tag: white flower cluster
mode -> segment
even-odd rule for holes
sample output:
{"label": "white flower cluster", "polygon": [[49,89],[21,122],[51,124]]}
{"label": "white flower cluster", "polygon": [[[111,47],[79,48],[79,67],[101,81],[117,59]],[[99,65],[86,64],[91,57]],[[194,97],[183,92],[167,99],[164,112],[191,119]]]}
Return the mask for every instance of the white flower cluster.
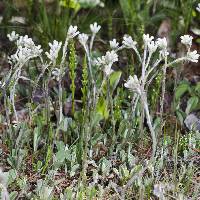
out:
{"label": "white flower cluster", "polygon": [[112,64],[117,61],[118,61],[118,55],[113,51],[107,51],[105,56],[100,57],[102,58],[97,58],[96,63],[96,65],[100,66],[103,65],[107,65]]}
{"label": "white flower cluster", "polygon": [[153,36],[149,36],[149,34],[144,34],[143,37],[144,44],[147,45],[155,38]]}
{"label": "white flower cluster", "polygon": [[125,84],[124,85],[124,86],[132,91],[137,92],[139,94],[141,94],[140,85],[140,83],[137,76],[135,75],[133,76],[129,76],[129,78]]}
{"label": "white flower cluster", "polygon": [[101,26],[96,23],[98,22],[93,23],[95,24],[90,24],[90,29],[91,31],[94,35],[98,33],[101,28]]}
{"label": "white flower cluster", "polygon": [[147,46],[150,54],[154,53],[157,49],[158,46],[156,42],[152,41],[151,41],[147,43]]}
{"label": "white flower cluster", "polygon": [[196,50],[193,51],[189,52],[191,51],[187,52],[187,58],[189,61],[197,63],[200,55],[198,54]]}
{"label": "white flower cluster", "polygon": [[81,34],[79,34],[78,39],[81,44],[85,49],[86,47],[86,45],[89,38],[87,34],[83,33]]}
{"label": "white flower cluster", "polygon": [[[169,55],[168,51],[167,50],[167,42],[166,38],[159,38],[155,41],[153,41],[154,37],[147,34],[148,35],[143,35],[143,39],[144,43],[146,46],[150,55],[153,53],[159,48],[161,58],[163,58]],[[199,56],[200,56],[197,52],[196,50],[192,51],[190,51],[190,48],[192,44],[192,41],[193,37],[188,35],[183,35],[185,36],[181,36],[181,42],[188,47],[189,47],[189,49],[185,58],[187,60],[193,62],[198,62]],[[132,76],[129,76],[129,78],[125,84],[123,85],[127,88],[141,95],[142,91],[140,86],[140,82],[135,74],[132,78]],[[125,36],[123,41],[123,45],[127,48],[135,48],[136,42],[134,42],[130,36]]]}
{"label": "white flower cluster", "polygon": [[49,43],[50,50],[49,52],[45,52],[45,53],[50,60],[54,63],[55,63],[58,56],[58,54],[61,48],[62,44],[62,42],[59,42],[55,40],[54,39],[53,43]]}
{"label": "white flower cluster", "polygon": [[35,45],[35,44],[32,39],[33,38],[29,38],[26,34],[25,36],[20,36],[19,38],[18,34],[15,34],[15,32],[10,33],[12,34],[8,34],[8,38],[12,41],[15,41],[16,39],[16,43],[18,48],[15,54],[11,55],[9,58],[9,62],[12,63],[18,63],[18,62],[22,64],[23,63],[32,58],[37,57],[41,54],[43,50],[41,49],[41,45]]}
{"label": "white flower cluster", "polygon": [[163,58],[169,55],[168,51],[167,50],[167,40],[164,36],[164,38],[158,38],[156,42],[158,47],[160,50],[160,56]]}
{"label": "white flower cluster", "polygon": [[110,47],[112,50],[115,50],[119,48],[119,44],[116,39],[111,40],[113,41],[109,41]]}
{"label": "white flower cluster", "polygon": [[159,38],[155,41],[153,41],[154,37],[149,35],[150,34],[144,34],[143,37],[144,45],[147,46],[149,53],[149,54],[153,54],[158,48],[160,53],[161,58],[163,58],[169,55],[168,51],[167,50],[167,42],[166,38]]}
{"label": "white flower cluster", "polygon": [[72,39],[78,35],[79,34],[78,27],[77,26],[73,26],[71,25],[68,30],[67,35],[67,39]]}
{"label": "white flower cluster", "polygon": [[125,48],[131,48],[135,49],[136,47],[137,42],[135,41],[133,41],[132,37],[127,35],[126,34],[123,38],[123,42],[122,43]]}
{"label": "white flower cluster", "polygon": [[192,45],[192,43],[193,37],[189,35],[185,35],[180,37],[181,39],[181,43],[189,47],[193,46]]}
{"label": "white flower cluster", "polygon": [[187,49],[188,47],[189,49],[187,53],[187,57],[186,55],[187,60],[193,62],[197,63],[200,55],[198,54],[196,50],[192,51],[190,51],[190,49],[192,45],[192,43],[193,37],[189,35],[183,35],[185,36],[181,36],[181,43],[185,45],[186,45]]}
{"label": "white flower cluster", "polygon": [[196,9],[199,13],[200,11],[200,3],[198,3],[198,7],[197,5]]}
{"label": "white flower cluster", "polygon": [[105,56],[100,57],[102,58],[97,58],[96,62],[94,63],[98,66],[104,66],[104,70],[103,70],[106,76],[108,76],[114,71],[111,68],[113,64],[113,63],[118,61],[118,56],[115,51],[111,50],[113,51],[107,51]]}
{"label": "white flower cluster", "polygon": [[7,34],[8,39],[12,42],[17,40],[19,38],[19,34],[16,34],[15,31],[12,31],[11,34]]}

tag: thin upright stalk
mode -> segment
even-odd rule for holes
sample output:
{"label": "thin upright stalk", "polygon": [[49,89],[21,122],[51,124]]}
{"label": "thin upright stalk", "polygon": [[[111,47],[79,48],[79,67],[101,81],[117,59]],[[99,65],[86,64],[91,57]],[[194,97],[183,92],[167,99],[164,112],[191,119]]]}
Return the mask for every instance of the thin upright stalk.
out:
{"label": "thin upright stalk", "polygon": [[166,82],[166,78],[167,62],[167,55],[165,58],[165,64],[163,68],[163,72],[162,87],[161,101],[160,104],[160,117],[161,123],[159,124],[161,124],[160,128],[160,132],[162,133],[163,125],[163,119],[164,103],[165,98]]}
{"label": "thin upright stalk", "polygon": [[60,65],[59,78],[58,84],[59,96],[59,123],[61,123],[63,118],[63,94],[62,83],[62,79],[64,71],[64,64],[66,59],[67,51],[68,42],[68,38],[66,38],[63,48],[63,52],[61,61]]}
{"label": "thin upright stalk", "polygon": [[91,40],[90,43],[90,55],[92,50],[95,37],[95,34],[92,34]]}
{"label": "thin upright stalk", "polygon": [[153,151],[152,154],[152,158],[154,158],[156,151],[157,142],[156,139],[156,135],[153,127],[151,118],[150,114],[147,100],[146,95],[143,94],[141,97],[143,102],[144,102],[144,108],[147,120],[147,123],[150,131],[153,144],[152,147]]}
{"label": "thin upright stalk", "polygon": [[[146,64],[145,60],[146,62],[147,50],[147,45],[145,44],[143,59],[142,63],[142,67],[141,82],[141,89],[142,93],[144,93],[145,81]],[[144,134],[144,101],[141,101],[141,119],[140,124],[141,138]]]}
{"label": "thin upright stalk", "polygon": [[59,123],[63,122],[62,121],[63,115],[63,101],[62,103],[63,99],[63,95],[62,84],[62,79],[63,78],[59,79],[58,83],[59,91]]}
{"label": "thin upright stalk", "polygon": [[[110,84],[109,77],[106,77],[107,87],[107,96],[110,107],[111,114],[112,128],[113,134],[112,139],[115,135],[115,124],[114,115],[113,104],[112,97],[110,93]],[[113,139],[112,140],[113,142]]]}
{"label": "thin upright stalk", "polygon": [[92,98],[93,100],[92,105],[95,106],[96,102],[96,85],[93,75],[91,63],[91,56],[88,50],[88,47],[84,46],[84,47],[86,54],[88,62],[89,73],[91,81],[92,88],[93,92],[93,98]]}

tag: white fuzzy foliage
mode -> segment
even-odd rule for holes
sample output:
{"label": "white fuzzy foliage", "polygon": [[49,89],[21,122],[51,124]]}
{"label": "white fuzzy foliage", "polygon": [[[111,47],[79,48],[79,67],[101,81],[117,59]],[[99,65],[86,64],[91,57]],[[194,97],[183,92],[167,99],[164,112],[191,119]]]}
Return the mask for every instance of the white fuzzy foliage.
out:
{"label": "white fuzzy foliage", "polygon": [[2,171],[1,167],[0,170],[0,192],[1,196],[0,196],[2,200],[9,200],[9,195],[7,189],[7,183],[6,178],[3,172]]}

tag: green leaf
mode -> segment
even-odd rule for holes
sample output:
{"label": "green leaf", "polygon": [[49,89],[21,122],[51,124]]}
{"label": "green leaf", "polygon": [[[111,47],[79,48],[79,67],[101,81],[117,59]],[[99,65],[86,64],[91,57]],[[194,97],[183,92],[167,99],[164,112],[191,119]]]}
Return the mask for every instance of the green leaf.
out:
{"label": "green leaf", "polygon": [[63,163],[65,159],[66,155],[66,153],[64,149],[59,151],[56,153],[56,160],[61,163]]}
{"label": "green leaf", "polygon": [[67,8],[71,8],[77,10],[80,8],[80,4],[78,3],[74,0],[60,0],[60,5]]}
{"label": "green leaf", "polygon": [[98,125],[98,124],[103,118],[102,114],[101,114],[97,112],[96,112],[94,113],[93,113],[91,125],[91,127],[94,127]]}
{"label": "green leaf", "polygon": [[195,92],[198,94],[196,95],[200,95],[200,83],[196,83],[198,84],[195,86]]}
{"label": "green leaf", "polygon": [[104,119],[107,119],[109,115],[108,106],[107,107],[108,103],[104,97],[100,97],[98,100],[96,111],[97,113],[101,115]]}
{"label": "green leaf", "polygon": [[17,191],[14,191],[10,193],[9,196],[10,200],[14,200],[17,199],[18,193]]}
{"label": "green leaf", "polygon": [[112,93],[113,93],[118,84],[121,77],[122,72],[120,71],[117,71],[113,72],[110,76],[110,89]]}
{"label": "green leaf", "polygon": [[176,100],[180,99],[180,98],[183,94],[189,90],[189,85],[187,83],[183,83],[179,85],[176,89],[175,94],[175,98]]}
{"label": "green leaf", "polygon": [[187,103],[187,107],[185,112],[187,113],[185,114],[188,114],[196,108],[199,102],[199,98],[196,96],[194,96],[190,98]]}
{"label": "green leaf", "polygon": [[79,168],[79,164],[75,164],[71,169],[70,173],[70,177],[74,176],[76,172]]}
{"label": "green leaf", "polygon": [[184,120],[186,116],[184,112],[182,110],[178,109],[177,111],[176,109],[176,115],[181,124],[182,126],[184,122]]}
{"label": "green leaf", "polygon": [[[112,73],[109,78],[110,88],[110,93],[112,96],[112,94],[117,86],[121,77],[122,72],[120,71],[116,71]],[[103,92],[106,96],[107,92],[107,81],[104,80],[103,85]]]}

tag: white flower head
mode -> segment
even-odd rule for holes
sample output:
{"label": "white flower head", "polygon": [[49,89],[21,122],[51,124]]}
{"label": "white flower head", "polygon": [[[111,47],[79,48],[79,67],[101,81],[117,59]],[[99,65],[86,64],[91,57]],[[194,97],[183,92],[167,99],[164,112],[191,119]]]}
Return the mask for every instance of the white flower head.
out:
{"label": "white flower head", "polygon": [[45,53],[49,59],[53,62],[55,62],[58,56],[58,54],[61,48],[62,44],[62,42],[59,42],[55,40],[54,39],[53,43],[49,43],[50,51],[51,52],[45,52]]}
{"label": "white flower head", "polygon": [[148,43],[148,49],[150,54],[154,53],[157,49],[158,46],[156,42],[152,41]]}
{"label": "white flower head", "polygon": [[133,91],[139,93],[137,94],[141,94],[140,85],[140,83],[137,76],[135,75],[133,76],[129,76],[129,78],[125,84],[124,85],[125,87]]}
{"label": "white flower head", "polygon": [[189,61],[197,63],[200,55],[198,54],[196,50],[192,51],[187,52],[187,60],[189,60]]}
{"label": "white flower head", "polygon": [[169,52],[167,50],[167,45],[168,47],[167,40],[164,36],[164,38],[158,38],[156,42],[157,45],[160,49],[160,57],[163,58],[164,58],[169,55]]}
{"label": "white flower head", "polygon": [[192,43],[192,41],[193,37],[189,35],[185,35],[180,37],[181,39],[181,43],[187,46],[191,47]]}
{"label": "white flower head", "polygon": [[18,49],[15,54],[11,55],[9,58],[9,63],[15,63],[20,62],[18,63],[24,64],[27,60],[34,57],[37,57],[35,56],[31,53],[31,49],[30,49],[26,47],[20,47],[22,46],[18,47]]}
{"label": "white flower head", "polygon": [[[19,62],[19,63],[23,64],[29,60],[29,59],[37,57],[41,54],[43,50],[41,49],[41,45],[38,45],[36,46],[31,37],[30,39],[26,34],[25,36],[20,36],[16,42],[18,48],[15,54],[11,55],[9,58],[9,63],[12,64]],[[14,34],[13,35],[14,37]]]}
{"label": "white flower head", "polygon": [[133,41],[132,37],[127,35],[124,35],[122,44],[127,48],[131,48],[135,49],[136,47],[137,42],[135,41]]}
{"label": "white flower head", "polygon": [[158,46],[161,50],[167,49],[167,44],[168,46],[167,41],[167,40],[164,36],[164,38],[158,38],[156,42]]}
{"label": "white flower head", "polygon": [[18,40],[17,41],[17,46],[19,47],[20,46],[30,48],[34,47],[35,45],[32,39],[33,38],[29,38],[28,35],[24,35],[26,36],[20,36]]}
{"label": "white flower head", "polygon": [[115,51],[111,50],[113,51],[110,51],[106,52],[106,55],[96,59],[95,64],[98,66],[104,66],[104,70],[103,70],[106,76],[108,76],[114,71],[111,68],[113,63],[118,61],[118,56]]}
{"label": "white flower head", "polygon": [[110,65],[111,64],[112,66],[113,63],[118,61],[118,56],[115,51],[111,50],[113,51],[107,51],[105,56],[103,57],[105,62],[105,64]]}
{"label": "white flower head", "polygon": [[97,34],[101,28],[101,26],[96,23],[98,22],[93,23],[95,24],[90,24],[90,29],[93,34]]}
{"label": "white flower head", "polygon": [[16,34],[15,31],[13,31],[9,34],[7,34],[8,39],[12,42],[15,41],[19,38],[19,34]]}
{"label": "white flower head", "polygon": [[68,39],[72,39],[78,35],[79,33],[80,32],[76,30],[78,30],[78,28],[79,27],[75,26],[70,25],[70,26],[67,33],[67,37]]}
{"label": "white flower head", "polygon": [[196,9],[199,13],[200,11],[200,3],[198,3],[198,7],[197,5]]}
{"label": "white flower head", "polygon": [[85,47],[89,37],[88,36],[87,34],[83,33],[81,34],[79,34],[78,39],[81,44]]}
{"label": "white flower head", "polygon": [[147,44],[149,43],[155,38],[153,36],[149,36],[149,34],[143,34],[143,40],[145,45],[149,45]]}
{"label": "white flower head", "polygon": [[111,40],[113,41],[109,41],[110,47],[110,48],[114,50],[118,48],[119,48],[119,44],[116,40],[116,39]]}
{"label": "white flower head", "polygon": [[36,46],[31,37],[30,39],[26,34],[25,36],[20,36],[18,40],[17,39],[17,44],[18,48],[20,47],[29,49],[33,55],[33,57],[40,55],[43,50],[41,49],[41,45],[38,45]]}

